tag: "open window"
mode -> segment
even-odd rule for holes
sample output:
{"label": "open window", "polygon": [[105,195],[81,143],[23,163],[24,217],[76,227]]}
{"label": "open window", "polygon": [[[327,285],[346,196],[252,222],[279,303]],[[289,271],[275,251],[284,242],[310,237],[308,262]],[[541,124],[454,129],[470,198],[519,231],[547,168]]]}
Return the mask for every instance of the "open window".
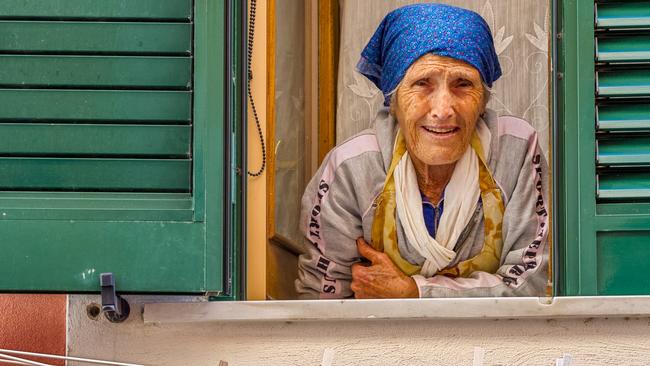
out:
{"label": "open window", "polygon": [[[301,2],[286,0],[269,1],[270,43],[268,49],[274,53],[268,66],[274,82],[268,84],[269,140],[273,147],[270,151],[272,164],[269,174],[269,220],[267,256],[267,296],[273,299],[295,299],[294,282],[297,276],[297,258],[302,249],[304,234],[298,223],[300,219],[300,200],[306,186],[329,149],[371,126],[376,115],[382,107],[383,95],[372,83],[355,70],[361,51],[384,16],[391,10],[407,4],[402,1],[343,0],[339,1],[318,0]],[[552,166],[554,160],[553,149],[553,31],[554,1],[475,1],[450,0],[441,2],[476,11],[484,17],[492,30],[503,73],[492,92],[489,107],[501,115],[512,115],[528,121],[537,131],[541,150]]]}
{"label": "open window", "polygon": [[[650,257],[647,246],[650,235],[650,111],[648,104],[650,92],[650,1],[595,0],[591,1],[448,1],[443,2],[476,10],[487,20],[492,30],[504,75],[497,83],[490,106],[500,114],[517,116],[530,122],[537,130],[541,146],[552,168],[553,200],[553,244],[558,250],[552,252],[554,295],[647,295],[650,282],[643,270]],[[341,0],[338,16],[340,30],[335,50],[319,45],[318,55],[337,54],[335,126],[337,144],[368,126],[381,106],[382,95],[369,81],[354,71],[360,51],[381,19],[389,10],[405,4],[397,1],[374,2]],[[290,193],[275,190],[275,202],[287,202]],[[278,59],[288,52],[286,46],[278,42],[275,51]],[[275,128],[290,119],[278,119],[276,114]],[[292,285],[285,277],[281,283]]]}

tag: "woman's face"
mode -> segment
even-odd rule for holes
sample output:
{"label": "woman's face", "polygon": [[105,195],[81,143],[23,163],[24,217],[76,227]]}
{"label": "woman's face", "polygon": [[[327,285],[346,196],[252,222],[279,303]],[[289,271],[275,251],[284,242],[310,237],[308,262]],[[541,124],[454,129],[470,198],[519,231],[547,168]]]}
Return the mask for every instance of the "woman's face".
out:
{"label": "woman's face", "polygon": [[427,165],[445,165],[455,163],[463,154],[468,146],[478,118],[484,112],[486,101],[484,88],[478,70],[465,62],[451,58],[428,54],[423,56],[411,65],[396,92],[396,96],[391,100],[391,110],[397,119],[405,139],[410,156]]}

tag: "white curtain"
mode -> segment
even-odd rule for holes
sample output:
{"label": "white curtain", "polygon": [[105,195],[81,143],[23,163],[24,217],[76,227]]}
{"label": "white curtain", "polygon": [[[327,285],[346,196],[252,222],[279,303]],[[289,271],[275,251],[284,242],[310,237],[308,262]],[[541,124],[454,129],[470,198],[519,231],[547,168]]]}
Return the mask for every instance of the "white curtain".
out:
{"label": "white curtain", "polygon": [[481,14],[490,25],[504,75],[494,85],[494,91],[489,107],[502,115],[513,115],[527,120],[537,129],[541,146],[548,159],[549,143],[549,69],[550,6],[549,1],[531,0],[455,0],[433,1],[395,0],[341,0],[341,42],[338,83],[337,128],[337,144],[368,127],[382,104],[383,98],[380,91],[364,77],[354,70],[361,51],[383,18],[390,10],[404,5],[421,2],[445,3],[466,8]]}

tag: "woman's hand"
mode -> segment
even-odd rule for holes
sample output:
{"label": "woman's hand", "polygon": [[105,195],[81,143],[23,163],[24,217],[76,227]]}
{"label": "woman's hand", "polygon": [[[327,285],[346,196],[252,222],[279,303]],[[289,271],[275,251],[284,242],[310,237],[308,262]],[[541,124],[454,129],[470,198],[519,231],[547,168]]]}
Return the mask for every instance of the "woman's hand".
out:
{"label": "woman's hand", "polygon": [[410,277],[405,275],[392,261],[386,254],[375,250],[365,242],[364,238],[357,238],[357,245],[359,253],[370,261],[371,265],[368,266],[358,263],[353,264],[351,268],[352,274],[351,290],[354,291],[356,299],[369,298],[415,298],[419,297],[419,292],[415,281]]}

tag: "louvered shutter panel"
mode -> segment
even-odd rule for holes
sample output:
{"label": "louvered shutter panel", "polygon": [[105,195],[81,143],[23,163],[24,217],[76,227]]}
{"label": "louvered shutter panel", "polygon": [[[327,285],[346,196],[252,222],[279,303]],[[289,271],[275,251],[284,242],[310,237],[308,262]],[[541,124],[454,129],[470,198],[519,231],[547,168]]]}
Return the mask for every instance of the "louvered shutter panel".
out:
{"label": "louvered shutter panel", "polygon": [[650,110],[647,97],[650,97],[650,2],[596,3],[596,45],[597,135],[598,190],[597,195],[599,202],[606,202],[610,200],[633,203],[650,198],[650,134]]}
{"label": "louvered shutter panel", "polygon": [[119,290],[138,292],[223,292],[223,226],[225,203],[225,157],[225,26],[226,10],[223,2],[182,0],[3,0],[0,4],[0,216],[2,248],[0,255],[0,290],[98,291],[100,272],[114,272]]}
{"label": "louvered shutter panel", "polygon": [[[574,192],[576,199],[568,193],[564,205],[578,204],[573,207],[566,207],[564,212],[573,211],[566,222],[567,235],[565,273],[567,294],[574,295],[650,294],[650,277],[646,271],[650,258],[650,1],[600,1],[576,3],[576,14],[570,9],[564,19],[566,28],[571,21],[577,20],[575,36],[565,33],[568,39],[565,48],[565,73],[569,80],[565,82],[565,125],[565,157],[578,173],[564,170],[569,175],[567,192]],[[567,74],[573,69],[575,73],[577,89],[571,90],[572,77]],[[572,93],[578,95],[573,100]]]}

